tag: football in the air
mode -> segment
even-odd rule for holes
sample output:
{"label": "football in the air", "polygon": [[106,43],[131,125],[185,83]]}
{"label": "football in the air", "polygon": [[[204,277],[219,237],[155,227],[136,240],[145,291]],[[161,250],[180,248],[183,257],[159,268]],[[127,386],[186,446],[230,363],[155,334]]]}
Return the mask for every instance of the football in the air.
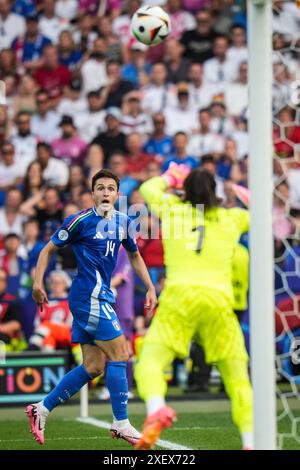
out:
{"label": "football in the air", "polygon": [[131,29],[133,34],[136,39],[144,44],[149,45],[156,45],[161,43],[169,34],[171,30],[171,24],[169,15],[159,6],[150,7],[152,6],[145,6],[138,9],[134,14],[131,21]]}

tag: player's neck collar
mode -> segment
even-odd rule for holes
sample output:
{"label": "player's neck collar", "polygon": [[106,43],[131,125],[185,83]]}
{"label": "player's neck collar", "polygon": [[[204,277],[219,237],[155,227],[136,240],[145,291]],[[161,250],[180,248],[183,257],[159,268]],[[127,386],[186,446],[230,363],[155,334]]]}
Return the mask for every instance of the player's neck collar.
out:
{"label": "player's neck collar", "polygon": [[114,208],[112,208],[109,212],[108,210],[107,215],[108,216],[104,217],[104,211],[103,213],[99,213],[96,207],[94,205],[93,210],[94,214],[98,217],[106,218],[106,219],[110,220],[114,217],[115,213],[116,212]]}

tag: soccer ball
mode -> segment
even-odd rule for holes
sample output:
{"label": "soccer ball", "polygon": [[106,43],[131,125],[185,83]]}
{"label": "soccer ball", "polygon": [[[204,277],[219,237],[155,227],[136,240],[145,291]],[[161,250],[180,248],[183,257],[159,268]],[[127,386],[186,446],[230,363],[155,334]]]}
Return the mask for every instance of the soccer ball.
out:
{"label": "soccer ball", "polygon": [[156,45],[161,43],[169,34],[171,30],[171,24],[169,16],[161,7],[157,6],[153,7],[149,6],[145,6],[138,9],[134,14],[131,21],[131,28],[132,32],[136,39],[144,44],[149,45]]}

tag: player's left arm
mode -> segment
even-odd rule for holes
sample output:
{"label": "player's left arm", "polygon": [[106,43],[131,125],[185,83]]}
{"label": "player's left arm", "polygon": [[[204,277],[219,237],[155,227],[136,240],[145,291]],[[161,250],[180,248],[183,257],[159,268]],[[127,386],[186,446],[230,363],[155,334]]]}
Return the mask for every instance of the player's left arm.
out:
{"label": "player's left arm", "polygon": [[133,252],[128,251],[128,256],[130,261],[133,268],[144,284],[147,289],[146,297],[146,301],[145,308],[149,309],[149,313],[153,312],[157,304],[157,298],[155,288],[152,282],[148,272],[147,268],[143,259],[138,250]]}

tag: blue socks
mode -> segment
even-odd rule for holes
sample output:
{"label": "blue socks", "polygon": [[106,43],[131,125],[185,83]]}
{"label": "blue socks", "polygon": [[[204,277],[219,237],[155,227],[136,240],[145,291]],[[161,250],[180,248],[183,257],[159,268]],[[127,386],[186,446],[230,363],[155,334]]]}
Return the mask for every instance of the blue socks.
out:
{"label": "blue socks", "polygon": [[66,374],[56,387],[51,391],[43,401],[43,405],[50,411],[57,406],[67,400],[80,390],[86,383],[93,379],[88,373],[83,365],[81,365],[71,370],[71,371]]}
{"label": "blue socks", "polygon": [[110,393],[110,397],[114,416],[117,421],[124,420],[128,419],[127,411],[128,391],[128,384],[126,375],[127,363],[125,362],[107,362],[106,371],[106,384],[108,389]]}

